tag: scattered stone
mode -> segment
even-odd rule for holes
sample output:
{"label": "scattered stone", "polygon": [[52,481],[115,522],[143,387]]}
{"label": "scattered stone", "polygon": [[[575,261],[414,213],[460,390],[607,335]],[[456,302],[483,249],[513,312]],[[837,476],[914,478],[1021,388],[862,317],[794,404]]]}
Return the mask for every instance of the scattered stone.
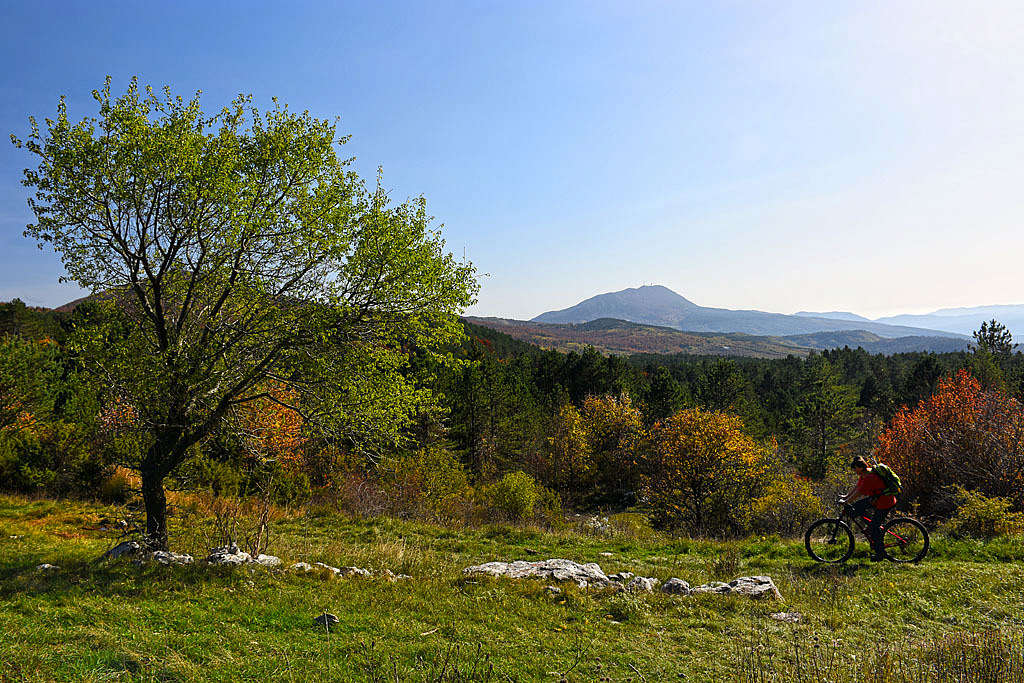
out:
{"label": "scattered stone", "polygon": [[410,575],[406,574],[399,574],[395,576],[394,575],[394,580],[406,580],[414,578]]}
{"label": "scattered stone", "polygon": [[[550,559],[534,562],[518,560],[513,562],[494,561],[465,568],[462,573],[469,576],[485,575],[518,579],[533,578],[557,581],[573,581],[583,589],[591,585],[604,588],[624,589],[631,592],[652,592],[659,583],[658,579],[651,577],[636,577],[628,571],[606,576],[597,563],[581,564],[565,559]],[[713,582],[693,587],[681,579],[673,578],[666,582],[661,589],[665,593],[684,595],[707,593],[744,595],[755,599],[770,598],[781,599],[781,595],[770,576],[748,576],[735,579],[729,583]]]}
{"label": "scattered stone", "polygon": [[716,593],[723,594],[731,592],[731,589],[728,584],[721,582],[712,582],[691,588],[691,594],[704,593]]}
{"label": "scattered stone", "polygon": [[661,591],[665,593],[684,595],[689,595],[691,591],[689,583],[673,576],[661,586]]}
{"label": "scattered stone", "polygon": [[280,558],[275,556],[263,554],[259,554],[255,559],[255,563],[259,564],[265,567],[272,568],[281,566],[282,562]]}
{"label": "scattered stone", "polygon": [[338,617],[331,613],[325,612],[322,614],[313,618],[314,623],[319,626],[326,628],[336,624],[340,621]]}
{"label": "scattered stone", "polygon": [[802,614],[799,612],[780,612],[769,614],[769,617],[774,620],[789,623],[799,623],[802,619]]}
{"label": "scattered stone", "polygon": [[658,579],[651,577],[638,577],[640,576],[634,578],[626,585],[625,590],[629,592],[652,592],[659,582]]}
{"label": "scattered stone", "polygon": [[598,554],[603,557],[610,558],[614,556],[614,554],[610,552],[602,552]]}
{"label": "scattered stone", "polygon": [[772,598],[781,600],[782,596],[770,576],[752,576],[738,578],[729,583],[732,592],[758,599],[763,598]]}
{"label": "scattered stone", "polygon": [[186,554],[182,554],[166,551],[156,551],[152,553],[152,560],[164,565],[184,565],[193,564],[194,558],[190,555]]}
{"label": "scattered stone", "polygon": [[306,572],[313,571],[314,567],[306,562],[299,562],[291,565],[290,568],[293,571],[299,571]]}
{"label": "scattered stone", "polygon": [[124,541],[105,552],[100,558],[112,560],[141,553],[142,547],[137,541]]}
{"label": "scattered stone", "polygon": [[43,572],[47,573],[52,572],[59,571],[61,567],[48,563],[37,565],[36,570],[38,572]]}
{"label": "scattered stone", "polygon": [[550,559],[543,561],[528,562],[520,560],[509,563],[496,561],[469,567],[463,570],[464,575],[486,575],[519,579],[526,578],[537,578],[556,581],[573,581],[583,588],[592,584],[598,586],[607,586],[611,581],[596,563],[581,564],[565,559]]}
{"label": "scattered stone", "polygon": [[372,576],[372,572],[366,569],[352,566],[338,568],[337,575],[343,577],[357,576],[364,577],[368,577]]}
{"label": "scattered stone", "polygon": [[314,563],[314,567],[325,570],[337,575],[342,571],[338,568],[321,562]]}
{"label": "scattered stone", "polygon": [[561,595],[563,591],[561,588],[551,585],[549,585],[544,588],[548,594],[554,596]]}
{"label": "scattered stone", "polygon": [[236,543],[229,544],[231,545],[211,549],[210,554],[206,560],[209,564],[220,565],[239,565],[252,563],[253,559],[249,553],[240,550]]}
{"label": "scattered stone", "polygon": [[745,595],[757,599],[771,597],[781,600],[781,595],[771,578],[767,576],[738,577],[727,584],[719,582],[714,582],[700,586],[691,589],[691,593],[708,593]]}

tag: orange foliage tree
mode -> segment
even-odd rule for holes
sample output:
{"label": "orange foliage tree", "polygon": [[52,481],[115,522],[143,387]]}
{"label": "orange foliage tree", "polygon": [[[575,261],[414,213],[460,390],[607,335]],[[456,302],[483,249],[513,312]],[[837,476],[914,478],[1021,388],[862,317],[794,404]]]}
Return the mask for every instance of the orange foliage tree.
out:
{"label": "orange foliage tree", "polygon": [[771,445],[760,444],[744,432],[742,420],[734,414],[691,409],[679,412],[654,426],[651,436],[651,447],[648,455],[649,499],[656,512],[657,521],[667,526],[685,527],[695,531],[708,532],[740,528],[743,507],[762,493],[772,478],[773,462]]}
{"label": "orange foliage tree", "polygon": [[876,458],[890,465],[903,478],[905,498],[918,501],[926,512],[941,511],[940,488],[957,485],[992,496],[1009,497],[1018,506],[1024,505],[1024,406],[1001,391],[983,388],[980,382],[967,371],[961,370],[955,376],[942,379],[933,395],[912,408],[904,408],[892,419],[880,436],[875,451]]}
{"label": "orange foliage tree", "polygon": [[299,412],[293,408],[298,404],[298,394],[280,385],[271,384],[258,399],[241,404],[239,408],[239,424],[244,445],[251,457],[258,462],[276,461],[283,469],[296,472],[305,468],[305,448],[307,440],[303,432],[304,421]]}

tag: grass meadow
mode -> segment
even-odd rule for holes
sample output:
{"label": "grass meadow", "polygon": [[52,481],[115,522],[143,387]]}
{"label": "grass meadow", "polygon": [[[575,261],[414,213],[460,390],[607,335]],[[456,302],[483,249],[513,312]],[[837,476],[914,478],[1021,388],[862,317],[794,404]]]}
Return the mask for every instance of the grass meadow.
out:
{"label": "grass meadow", "polygon": [[[241,681],[723,681],[1024,681],[1024,540],[1004,538],[982,544],[933,536],[932,553],[919,565],[870,564],[862,538],[852,561],[837,567],[815,565],[804,553],[801,540],[772,537],[719,542],[667,537],[641,528],[597,535],[570,528],[551,530],[514,526],[451,528],[390,518],[351,518],[325,510],[279,511],[268,551],[286,560],[351,565],[412,575],[408,580],[336,578],[326,573],[299,574],[261,568],[179,567],[96,561],[115,538],[101,527],[124,516],[123,509],[85,502],[0,496],[0,681]],[[713,595],[628,594],[563,585],[561,595],[548,594],[542,582],[464,578],[462,568],[488,560],[543,559],[553,556],[600,564],[606,572],[625,571],[666,579],[676,576],[695,584],[753,574],[772,575],[784,598],[782,602]],[[180,506],[172,524],[172,549],[201,557],[215,540],[214,523],[199,503]],[[315,626],[311,619],[326,610],[340,617],[330,630]],[[768,615],[782,611],[802,613],[800,624],[781,623]],[[60,566],[59,572],[35,571],[41,562]]]}

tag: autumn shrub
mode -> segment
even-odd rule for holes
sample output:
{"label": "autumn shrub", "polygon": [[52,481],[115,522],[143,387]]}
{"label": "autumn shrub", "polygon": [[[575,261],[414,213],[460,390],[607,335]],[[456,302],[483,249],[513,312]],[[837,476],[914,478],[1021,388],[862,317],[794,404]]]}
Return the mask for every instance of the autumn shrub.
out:
{"label": "autumn shrub", "polygon": [[589,487],[593,466],[588,434],[580,411],[570,403],[565,403],[559,409],[553,422],[552,433],[548,440],[549,451],[545,479],[550,486],[567,493],[574,498],[579,498]]}
{"label": "autumn shrub", "polygon": [[941,491],[946,487],[959,486],[990,496],[1007,497],[1018,507],[1024,506],[1024,407],[1017,401],[1001,391],[983,388],[980,382],[966,371],[960,371],[957,375],[941,379],[935,393],[914,407],[901,410],[890,422],[880,436],[875,451],[876,458],[894,468],[904,483],[904,498],[920,503],[921,510],[928,513],[950,513],[950,509],[943,509]]}
{"label": "autumn shrub", "polygon": [[383,490],[388,497],[390,510],[401,515],[447,519],[464,517],[467,506],[471,504],[472,492],[465,470],[455,454],[446,448],[435,446],[389,457],[380,464],[379,473]]}
{"label": "autumn shrub", "polygon": [[1009,499],[1000,497],[988,497],[978,492],[956,487],[954,493],[954,497],[957,507],[956,513],[944,524],[944,531],[955,537],[968,537],[988,539],[1004,536],[1024,534],[1024,513],[1011,511],[1012,503]]}
{"label": "autumn shrub", "polygon": [[550,485],[568,494],[577,503],[590,507],[602,505],[621,507],[635,502],[641,483],[641,452],[645,438],[642,413],[631,401],[628,395],[587,396],[579,410],[569,402],[561,406],[554,420],[548,443],[548,459],[545,478]]}
{"label": "autumn shrub", "polygon": [[379,480],[363,471],[351,470],[341,470],[334,473],[327,484],[315,490],[314,503],[316,507],[330,506],[339,511],[359,517],[370,517],[384,513],[391,505],[390,497]]}
{"label": "autumn shrub", "polygon": [[647,498],[654,512],[654,521],[661,526],[686,529],[698,533],[738,532],[743,529],[746,503],[762,495],[771,479],[773,448],[756,441],[744,432],[742,422],[738,416],[722,412],[711,412],[700,409],[688,409],[654,425],[645,466],[648,474]]}
{"label": "autumn shrub", "polygon": [[649,539],[655,536],[655,532],[648,517],[643,514],[635,512],[624,512],[609,515],[609,525],[617,535],[639,540]]}
{"label": "autumn shrub", "polygon": [[520,520],[532,515],[538,499],[538,485],[531,476],[519,471],[506,474],[499,480],[483,489],[483,501],[493,510],[510,520]]}
{"label": "autumn shrub", "polygon": [[761,534],[777,533],[781,535],[801,534],[808,525],[825,514],[825,508],[809,480],[796,476],[782,476],[771,482],[760,496],[751,501],[747,510],[747,523],[751,531]]}
{"label": "autumn shrub", "polygon": [[642,412],[632,403],[628,394],[617,395],[591,396],[584,400],[581,412],[591,458],[590,493],[585,497],[591,505],[625,506],[636,502],[637,493],[641,485],[640,455],[645,438]]}

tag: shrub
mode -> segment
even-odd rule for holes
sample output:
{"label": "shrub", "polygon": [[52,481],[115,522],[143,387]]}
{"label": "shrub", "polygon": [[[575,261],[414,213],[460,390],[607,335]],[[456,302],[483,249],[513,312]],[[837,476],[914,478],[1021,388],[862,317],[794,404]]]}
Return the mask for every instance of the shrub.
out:
{"label": "shrub", "polygon": [[809,480],[795,476],[780,478],[770,484],[761,496],[751,501],[747,513],[747,519],[750,530],[765,534],[777,533],[782,535],[800,533],[812,522],[825,514],[825,509],[820,498],[816,495]]}
{"label": "shrub", "polygon": [[651,447],[646,466],[649,476],[649,501],[655,513],[655,521],[667,527],[684,527],[697,532],[739,531],[743,526],[744,507],[748,500],[761,496],[769,480],[772,467],[771,450],[744,433],[741,418],[727,413],[688,409],[656,424],[652,431]]}
{"label": "shrub", "polygon": [[472,495],[465,470],[455,454],[443,447],[431,447],[390,458],[382,464],[380,473],[384,491],[388,494],[391,511],[400,514],[431,517],[443,520],[463,517]]}
{"label": "shrub", "polygon": [[984,389],[979,381],[964,370],[953,377],[944,378],[933,395],[914,408],[900,411],[881,434],[875,452],[877,458],[891,466],[902,478],[906,499],[919,501],[924,512],[940,512],[941,492],[945,487],[959,486],[985,494],[1010,498],[1019,507],[1024,505],[1024,406],[1001,391]]}
{"label": "shrub", "polygon": [[130,472],[123,468],[118,468],[101,483],[98,492],[98,496],[101,501],[112,504],[122,504],[128,501],[132,491],[132,476]]}
{"label": "shrub", "polygon": [[609,524],[614,531],[621,535],[636,539],[649,539],[655,535],[649,519],[643,514],[632,512],[616,513],[609,516]]}
{"label": "shrub", "polygon": [[92,441],[79,425],[60,422],[33,425],[33,430],[21,430],[0,435],[0,485],[7,489],[25,493],[44,492],[53,495],[95,495],[103,482],[113,471],[104,454]]}
{"label": "shrub", "polygon": [[518,471],[506,474],[502,479],[486,488],[484,498],[491,508],[501,513],[509,519],[514,520],[519,520],[532,515],[538,499],[538,487],[533,478],[522,472]]}
{"label": "shrub", "polygon": [[1012,503],[1009,499],[998,497],[988,497],[978,492],[956,487],[954,493],[957,509],[956,513],[944,526],[945,531],[955,537],[971,537],[985,539],[991,539],[999,536],[1024,534],[1024,512],[1011,512]]}

